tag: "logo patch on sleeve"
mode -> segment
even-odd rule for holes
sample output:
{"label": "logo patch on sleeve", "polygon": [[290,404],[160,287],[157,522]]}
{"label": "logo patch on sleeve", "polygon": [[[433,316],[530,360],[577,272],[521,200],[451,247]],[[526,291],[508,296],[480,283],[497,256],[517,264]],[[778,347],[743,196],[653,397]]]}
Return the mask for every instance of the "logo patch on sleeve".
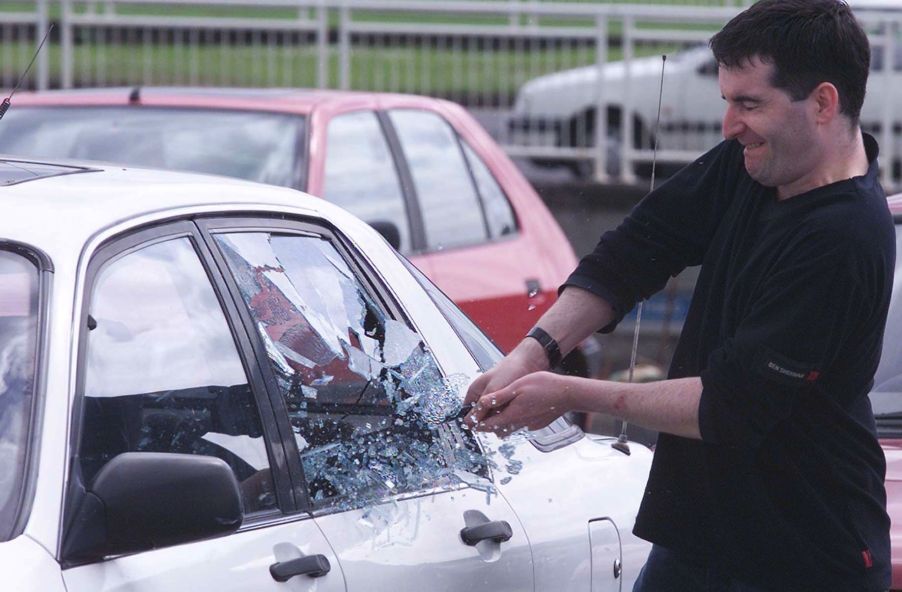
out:
{"label": "logo patch on sleeve", "polygon": [[795,386],[815,383],[820,378],[820,371],[807,364],[797,362],[779,354],[767,348],[762,348],[756,366],[756,370],[767,379]]}

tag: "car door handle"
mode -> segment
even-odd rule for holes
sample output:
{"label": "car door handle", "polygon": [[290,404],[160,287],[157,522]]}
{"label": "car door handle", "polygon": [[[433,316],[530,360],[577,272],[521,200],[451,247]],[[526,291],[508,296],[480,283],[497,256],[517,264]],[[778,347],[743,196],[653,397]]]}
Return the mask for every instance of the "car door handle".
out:
{"label": "car door handle", "polygon": [[469,546],[473,546],[482,541],[488,539],[498,543],[505,542],[511,538],[513,533],[510,524],[505,521],[494,521],[478,525],[463,528],[460,532],[460,536],[463,542]]}
{"label": "car door handle", "polygon": [[270,566],[270,572],[274,580],[280,582],[284,582],[297,575],[305,575],[312,578],[320,577],[325,575],[330,571],[331,567],[330,563],[324,555],[319,554],[302,557],[283,562],[278,562]]}

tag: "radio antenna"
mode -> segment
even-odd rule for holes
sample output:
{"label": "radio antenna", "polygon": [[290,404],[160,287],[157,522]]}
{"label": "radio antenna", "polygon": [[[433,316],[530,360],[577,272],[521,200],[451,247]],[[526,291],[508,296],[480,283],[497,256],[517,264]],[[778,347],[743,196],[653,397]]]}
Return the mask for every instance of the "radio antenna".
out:
{"label": "radio antenna", "polygon": [[11,99],[19,88],[30,70],[54,27],[54,25],[50,24],[48,29],[44,35],[31,60],[25,70],[22,74],[8,97],[4,98],[0,106],[0,119],[3,118],[11,106]]}
{"label": "radio antenna", "polygon": [[[654,190],[659,130],[663,92],[664,72],[666,61],[666,53],[662,56],[662,63],[656,121],[654,129],[653,155],[649,194]],[[630,364],[628,374],[628,382],[633,383],[637,356],[640,327],[644,301],[638,303],[633,339]],[[631,454],[627,434],[628,422],[624,419],[621,424],[621,430],[617,440],[611,446],[627,455]]]}

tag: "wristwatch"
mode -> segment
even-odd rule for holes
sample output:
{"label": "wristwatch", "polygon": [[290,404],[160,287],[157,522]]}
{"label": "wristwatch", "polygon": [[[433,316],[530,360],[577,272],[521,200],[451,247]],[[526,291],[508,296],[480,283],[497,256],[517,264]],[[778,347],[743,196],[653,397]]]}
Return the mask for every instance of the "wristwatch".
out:
{"label": "wristwatch", "polygon": [[550,368],[554,368],[558,366],[563,358],[558,344],[555,339],[550,336],[546,331],[537,326],[529,331],[526,336],[535,339],[543,348],[547,356]]}

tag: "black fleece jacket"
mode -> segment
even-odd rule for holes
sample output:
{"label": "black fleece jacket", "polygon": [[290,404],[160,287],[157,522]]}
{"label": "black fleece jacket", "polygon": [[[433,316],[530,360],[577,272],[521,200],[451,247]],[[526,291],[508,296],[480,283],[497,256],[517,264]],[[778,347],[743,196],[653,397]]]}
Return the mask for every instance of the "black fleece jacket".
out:
{"label": "black fleece jacket", "polygon": [[741,146],[735,141],[723,142],[643,199],[617,229],[604,234],[593,253],[586,256],[564,285],[585,288],[609,301],[618,318],[602,331],[611,331],[639,299],[647,298],[687,266],[702,265],[686,321],[669,371],[669,378],[700,376],[703,384],[699,414],[701,441],[662,434],[659,438],[649,480],[634,531],[639,536],[668,548],[689,561],[724,569],[738,579],[772,590],[886,590],[890,581],[889,522],[884,485],[885,465],[868,396],[879,359],[894,267],[894,228],[877,175],[877,142],[864,135],[870,166],[866,175],[834,183],[782,201],[745,173]]}

